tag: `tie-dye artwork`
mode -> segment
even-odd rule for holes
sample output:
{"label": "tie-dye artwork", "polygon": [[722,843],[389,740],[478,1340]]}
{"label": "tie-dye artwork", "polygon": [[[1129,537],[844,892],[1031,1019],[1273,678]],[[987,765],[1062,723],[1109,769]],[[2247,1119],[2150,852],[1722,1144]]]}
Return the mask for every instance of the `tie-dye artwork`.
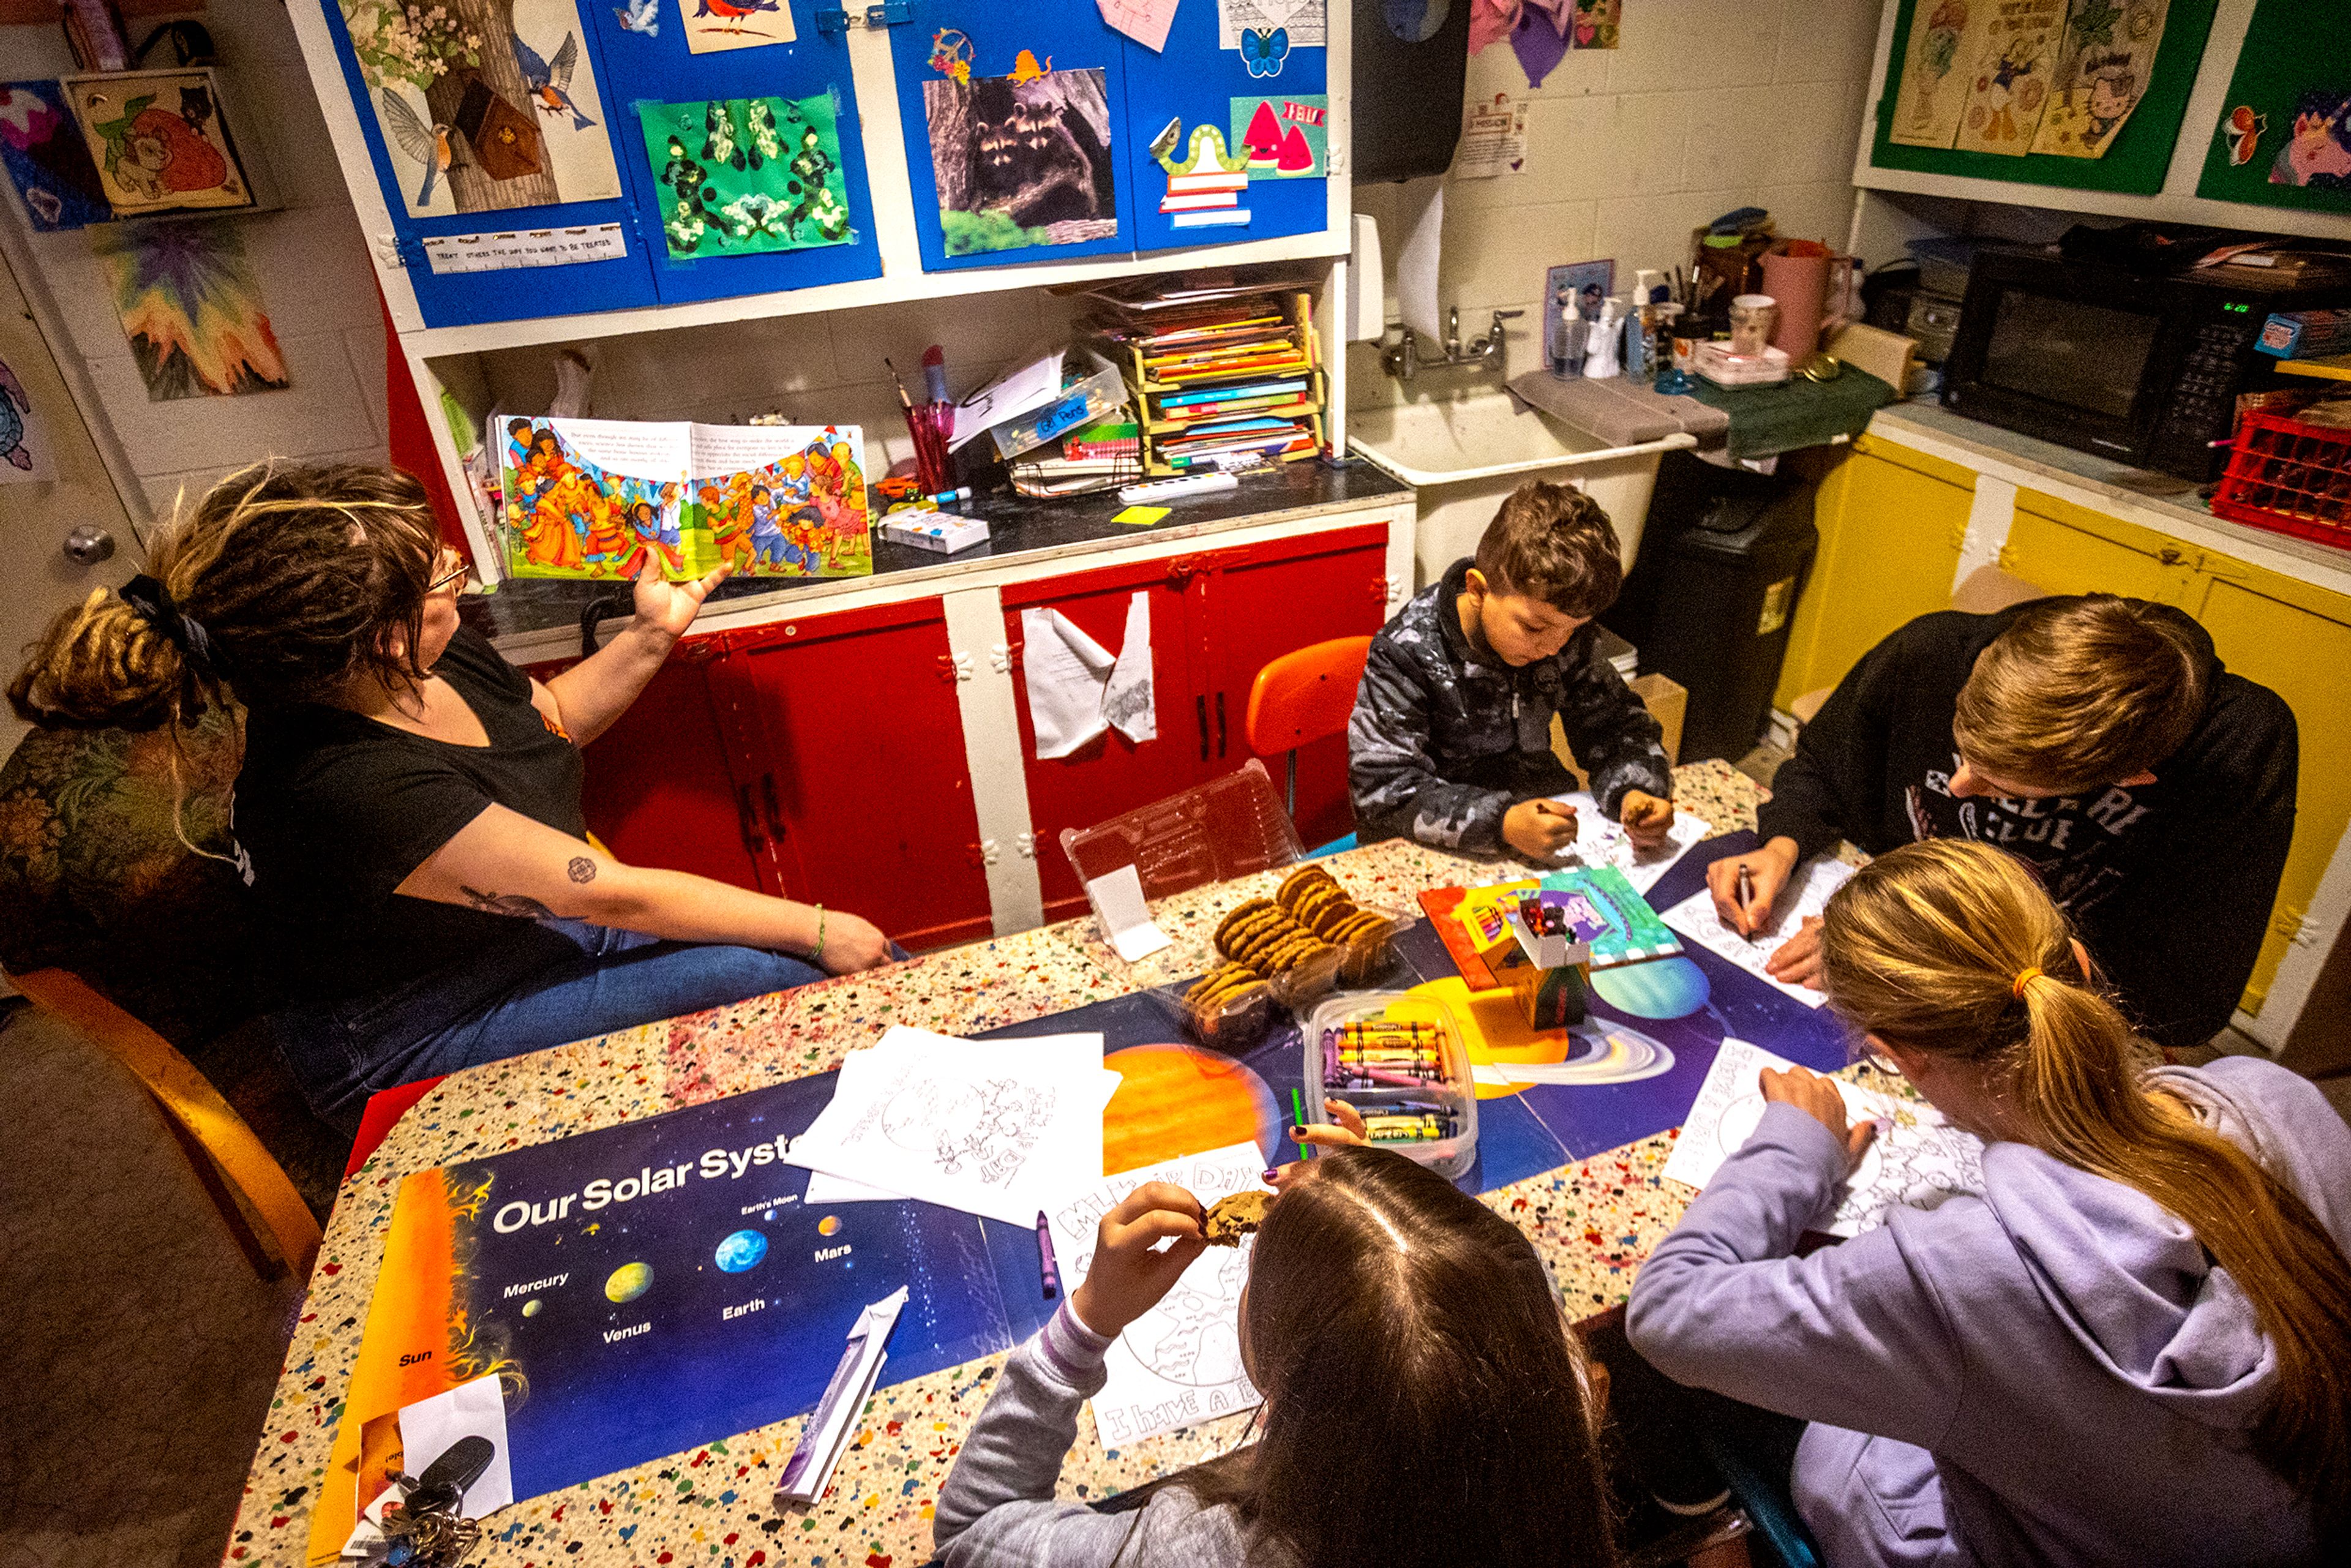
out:
{"label": "tie-dye artwork", "polygon": [[93,227],[91,243],[152,402],[282,390],[290,382],[236,224],[224,220],[169,220]]}

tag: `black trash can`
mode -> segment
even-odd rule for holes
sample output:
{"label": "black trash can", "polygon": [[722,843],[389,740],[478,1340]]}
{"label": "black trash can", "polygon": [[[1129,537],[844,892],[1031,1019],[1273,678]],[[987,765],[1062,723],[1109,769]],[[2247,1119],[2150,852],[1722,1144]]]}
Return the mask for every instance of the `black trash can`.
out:
{"label": "black trash can", "polygon": [[1720,467],[1679,451],[1667,453],[1660,465],[1635,568],[1603,623],[1636,645],[1641,671],[1664,674],[1688,690],[1679,760],[1739,759],[1764,733],[1796,603],[1817,547],[1813,485],[1792,475],[1768,476]]}

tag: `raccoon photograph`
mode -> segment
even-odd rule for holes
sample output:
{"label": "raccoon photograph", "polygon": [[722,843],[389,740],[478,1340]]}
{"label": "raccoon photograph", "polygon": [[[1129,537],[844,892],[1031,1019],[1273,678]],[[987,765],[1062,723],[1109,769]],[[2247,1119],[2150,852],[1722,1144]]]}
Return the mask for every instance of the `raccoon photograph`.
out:
{"label": "raccoon photograph", "polygon": [[958,81],[949,77],[923,84],[946,250],[950,256],[1076,244],[1115,235],[1117,226],[1111,131],[1104,72],[1098,68]]}

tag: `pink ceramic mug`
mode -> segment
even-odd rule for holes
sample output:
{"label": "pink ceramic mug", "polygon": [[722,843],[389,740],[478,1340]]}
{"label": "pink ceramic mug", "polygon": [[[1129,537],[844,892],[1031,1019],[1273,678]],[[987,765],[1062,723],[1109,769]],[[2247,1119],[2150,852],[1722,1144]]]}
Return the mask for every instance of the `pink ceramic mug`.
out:
{"label": "pink ceramic mug", "polygon": [[1770,337],[1771,344],[1787,353],[1793,361],[1814,352],[1823,336],[1832,334],[1847,323],[1839,310],[1849,296],[1853,257],[1832,255],[1813,242],[1801,242],[1811,254],[1768,253],[1760,259],[1764,288],[1780,305],[1778,323]]}

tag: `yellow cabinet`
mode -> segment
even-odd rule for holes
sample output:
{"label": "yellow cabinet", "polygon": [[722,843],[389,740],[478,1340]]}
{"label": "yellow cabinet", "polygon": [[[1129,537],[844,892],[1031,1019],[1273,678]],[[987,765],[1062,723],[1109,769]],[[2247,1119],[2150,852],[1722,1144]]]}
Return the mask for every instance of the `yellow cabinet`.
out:
{"label": "yellow cabinet", "polygon": [[2000,568],[2054,594],[2106,592],[2175,605],[2194,614],[2203,584],[2196,567],[2199,553],[2152,530],[2034,491],[2019,490],[2006,544],[1998,556]]}
{"label": "yellow cabinet", "polygon": [[1974,475],[1966,469],[1865,434],[1820,485],[1814,511],[1821,541],[1809,580],[1798,605],[1774,702],[1783,711],[1806,692],[1833,686],[1880,640],[1916,616],[1947,609],[1972,499]]}
{"label": "yellow cabinet", "polygon": [[2210,584],[2199,614],[2226,667],[2278,693],[2294,712],[2300,742],[2296,829],[2270,929],[2242,1003],[2247,1011],[2258,1013],[2285,950],[2307,912],[2351,814],[2351,601],[2222,556],[2199,558]]}

